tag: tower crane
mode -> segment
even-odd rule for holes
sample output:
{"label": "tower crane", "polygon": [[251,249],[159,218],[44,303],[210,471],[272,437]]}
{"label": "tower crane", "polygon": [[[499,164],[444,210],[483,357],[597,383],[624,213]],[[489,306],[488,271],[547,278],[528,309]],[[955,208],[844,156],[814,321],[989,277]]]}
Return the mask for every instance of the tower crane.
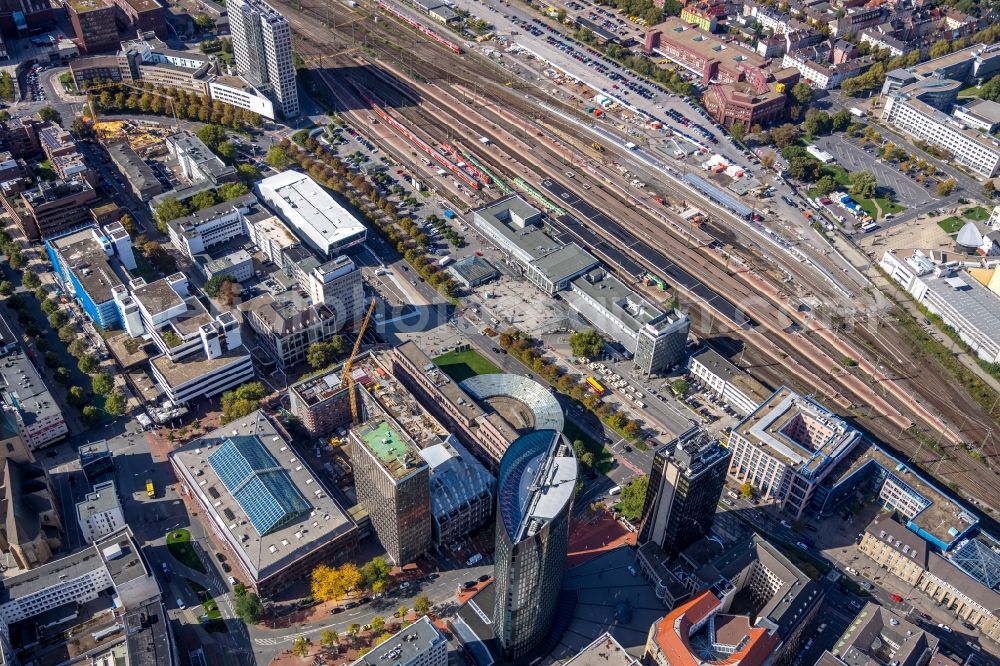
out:
{"label": "tower crane", "polygon": [[352,372],[353,363],[360,347],[363,336],[370,321],[377,302],[376,298],[373,297],[369,307],[358,332],[356,340],[350,355],[344,365],[342,371],[341,385],[347,384],[349,392],[350,405],[352,417],[352,424],[357,424],[359,416],[358,412],[357,397]]}

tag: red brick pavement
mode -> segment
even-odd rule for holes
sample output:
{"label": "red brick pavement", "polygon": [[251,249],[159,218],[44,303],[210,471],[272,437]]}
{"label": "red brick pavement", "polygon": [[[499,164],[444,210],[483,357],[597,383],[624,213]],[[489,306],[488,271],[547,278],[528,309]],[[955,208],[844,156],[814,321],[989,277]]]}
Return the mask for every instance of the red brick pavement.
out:
{"label": "red brick pavement", "polygon": [[612,513],[608,511],[603,512],[584,518],[575,518],[570,527],[570,532],[567,562],[567,568],[575,567],[605,552],[616,548],[623,544],[636,545],[637,533],[629,532],[619,521],[615,520]]}

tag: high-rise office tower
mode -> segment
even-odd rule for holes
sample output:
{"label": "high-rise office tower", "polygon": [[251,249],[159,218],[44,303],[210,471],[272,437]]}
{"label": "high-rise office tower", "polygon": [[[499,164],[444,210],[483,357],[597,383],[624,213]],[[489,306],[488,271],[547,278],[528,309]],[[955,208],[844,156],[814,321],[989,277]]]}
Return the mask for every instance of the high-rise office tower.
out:
{"label": "high-rise office tower", "polygon": [[526,658],[548,635],[558,606],[568,545],[568,525],[577,476],[577,462],[571,444],[561,433],[553,430],[537,430],[518,438],[509,447],[500,462],[497,494],[498,498],[495,559],[495,603],[493,617],[495,635],[505,660],[517,663],[527,663]]}
{"label": "high-rise office tower", "polygon": [[653,541],[668,553],[679,551],[709,532],[724,485],[731,453],[705,430],[695,427],[682,434],[655,452],[642,514],[639,543]]}
{"label": "high-rise office tower", "polygon": [[296,76],[292,61],[291,30],[285,18],[273,8],[261,0],[232,0],[228,3],[230,28],[237,71],[271,98],[286,119],[294,118],[300,113],[296,84]]}

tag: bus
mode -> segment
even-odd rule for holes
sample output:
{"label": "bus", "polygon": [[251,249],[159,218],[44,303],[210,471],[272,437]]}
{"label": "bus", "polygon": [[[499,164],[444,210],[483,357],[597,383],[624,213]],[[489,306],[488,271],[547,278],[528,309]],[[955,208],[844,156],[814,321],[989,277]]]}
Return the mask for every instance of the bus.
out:
{"label": "bus", "polygon": [[155,488],[152,480],[148,479],[146,481],[146,490],[148,498],[155,498]]}
{"label": "bus", "polygon": [[603,395],[606,390],[594,377],[588,375],[586,382],[596,395]]}

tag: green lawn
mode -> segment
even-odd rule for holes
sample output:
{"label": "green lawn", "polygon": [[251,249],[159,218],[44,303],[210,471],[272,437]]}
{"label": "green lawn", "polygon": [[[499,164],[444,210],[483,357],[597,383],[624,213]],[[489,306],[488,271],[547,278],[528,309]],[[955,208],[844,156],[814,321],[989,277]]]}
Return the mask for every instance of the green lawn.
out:
{"label": "green lawn", "polygon": [[956,235],[960,229],[964,226],[965,221],[956,216],[952,216],[938,222],[938,225],[947,233],[951,235]]}
{"label": "green lawn", "polygon": [[228,631],[217,603],[212,597],[208,590],[200,584],[193,580],[187,579],[188,585],[197,597],[205,613],[203,623],[207,632],[226,632]]}
{"label": "green lawn", "polygon": [[583,444],[584,449],[594,454],[594,463],[595,471],[602,473],[608,472],[611,468],[612,457],[610,453],[604,445],[582,430],[578,424],[567,418],[564,423],[563,433],[571,443],[579,439]]}
{"label": "green lawn", "polygon": [[474,350],[470,350],[448,352],[433,359],[433,363],[452,379],[456,382],[460,382],[470,377],[482,374],[488,374],[501,373],[500,369],[489,360]]}
{"label": "green lawn", "polygon": [[[852,197],[867,214],[876,219],[886,214],[897,214],[903,211],[904,207],[885,197],[875,197],[875,199],[867,199],[851,195]],[[843,167],[836,165],[824,165],[823,174],[832,176],[843,191],[850,191],[849,172]],[[877,214],[880,207],[882,215]]]}
{"label": "green lawn", "polygon": [[186,529],[179,529],[171,531],[167,535],[167,548],[171,555],[182,564],[193,570],[206,574],[206,569],[194,550],[190,534]]}
{"label": "green lawn", "polygon": [[976,221],[984,221],[988,219],[991,213],[985,208],[981,206],[976,206],[978,207],[967,208],[962,213],[965,218]]}
{"label": "green lawn", "polygon": [[978,86],[973,85],[969,85],[959,91],[957,96],[959,100],[960,99],[974,98],[979,96],[980,90]]}

